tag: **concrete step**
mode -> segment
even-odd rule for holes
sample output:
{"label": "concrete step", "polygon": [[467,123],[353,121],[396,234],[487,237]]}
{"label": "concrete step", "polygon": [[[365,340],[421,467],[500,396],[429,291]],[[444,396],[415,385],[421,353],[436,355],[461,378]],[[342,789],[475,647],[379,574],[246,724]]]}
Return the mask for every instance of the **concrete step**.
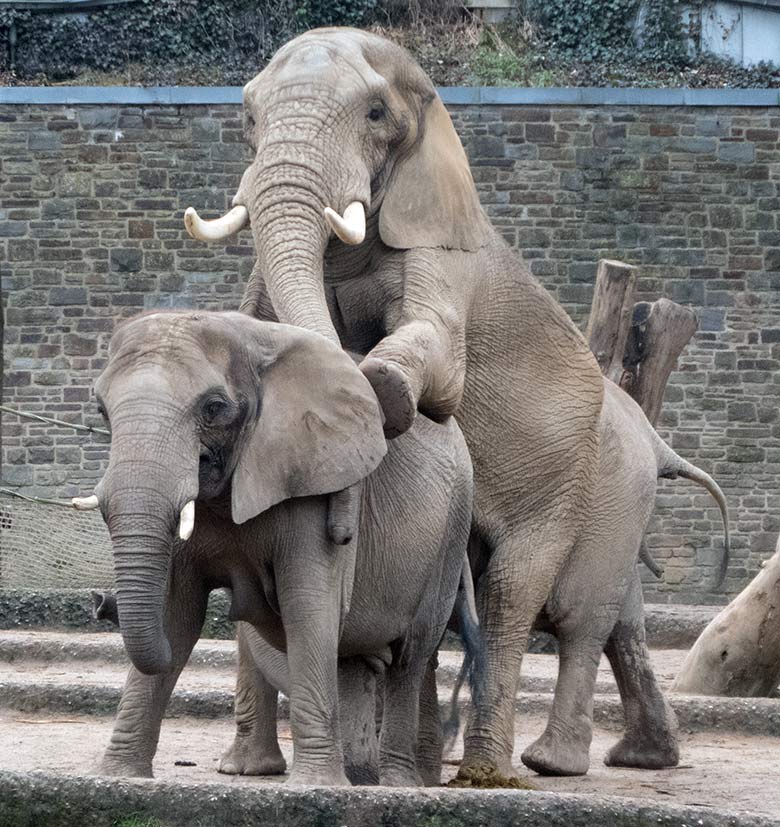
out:
{"label": "concrete step", "polygon": [[[85,661],[102,662],[106,664],[120,664],[125,670],[129,663],[120,634],[115,630],[107,633],[63,632],[37,628],[33,629],[0,630],[0,663],[13,664],[17,669],[22,662],[56,663]],[[201,639],[196,645],[190,657],[189,666],[234,668],[236,663],[236,645],[234,640]]]}
{"label": "concrete step", "polygon": [[[44,630],[0,631],[0,680],[23,681],[40,684],[80,684],[122,687],[128,665],[120,634],[67,633]],[[201,640],[196,645],[189,662],[179,680],[179,688],[200,690],[232,689],[235,681],[235,645],[233,641]],[[529,692],[553,692],[559,661],[555,655],[529,654],[524,658],[521,690]],[[685,651],[664,649],[651,652],[656,675],[663,687],[670,687],[685,656]],[[438,682],[441,687],[451,687],[460,669],[462,653],[443,649],[439,654]],[[617,689],[607,658],[603,657],[600,664],[596,690],[603,694],[616,693]]]}
{"label": "concrete step", "polygon": [[[753,735],[780,737],[780,699],[749,699],[670,695],[669,700],[677,715],[681,729],[688,732],[725,731]],[[36,683],[8,680],[0,682],[0,708],[24,713],[72,713],[98,715],[111,715],[116,711],[121,695],[121,686],[84,683]],[[211,718],[233,715],[233,689],[190,689],[180,686],[173,693],[166,712],[167,717],[189,716]],[[613,694],[597,694],[594,699],[594,721],[605,729],[622,730],[624,720],[620,698]],[[515,711],[518,715],[548,715],[552,702],[550,693],[520,692],[516,698]],[[449,714],[450,692],[444,687],[439,695],[443,717]],[[289,712],[286,698],[280,697],[279,716],[286,717]],[[460,699],[461,716],[467,712],[468,696],[464,693]]]}

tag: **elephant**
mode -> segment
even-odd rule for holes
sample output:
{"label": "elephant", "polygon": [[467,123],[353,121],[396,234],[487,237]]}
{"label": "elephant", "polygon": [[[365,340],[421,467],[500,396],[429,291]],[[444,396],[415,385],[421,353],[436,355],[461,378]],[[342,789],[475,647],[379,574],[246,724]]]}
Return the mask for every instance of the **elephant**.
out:
{"label": "elephant", "polygon": [[[101,770],[108,774],[150,776],[164,707],[200,633],[210,590],[226,587],[232,591],[230,618],[251,624],[270,646],[287,652],[294,759],[289,781],[311,784],[347,784],[338,716],[337,658],[371,661],[384,670],[385,702],[379,753],[379,777],[384,784],[420,784],[415,755],[420,692],[428,661],[435,652],[452,613],[461,578],[470,578],[466,555],[472,506],[472,473],[468,450],[454,420],[441,424],[419,416],[414,427],[387,449],[374,393],[351,357],[319,334],[233,312],[168,312],[146,313],[119,326],[112,337],[107,364],[95,384],[96,399],[111,428],[112,440],[108,469],[92,496],[78,499],[77,507],[99,506],[112,538],[116,575],[116,606],[125,647],[132,664]],[[345,545],[333,544],[326,530],[329,491],[358,486],[358,533]]]}
{"label": "elephant", "polygon": [[[659,460],[662,473],[695,473],[653,441],[646,419],[638,413],[624,414],[625,395],[605,380],[581,332],[491,225],[480,204],[463,147],[431,81],[407,51],[368,31],[332,28],[307,32],[284,45],[243,91],[245,136],[254,153],[226,216],[205,222],[192,206],[185,211],[185,227],[194,238],[213,242],[251,226],[257,259],[240,308],[245,314],[308,328],[361,355],[360,368],[377,393],[389,439],[408,430],[418,411],[439,422],[454,416],[466,439],[474,469],[472,548],[479,550],[479,605],[486,664],[483,700],[474,706],[466,729],[461,778],[491,770],[511,776],[514,739],[514,701],[529,633],[542,608],[561,631],[561,663],[551,726],[527,753],[532,767],[549,773],[573,774],[586,768],[596,664],[605,645],[615,651],[627,691],[638,696],[646,677],[632,655],[643,646],[635,610],[628,621],[621,614],[627,592],[640,594],[633,556],[651,503]],[[661,707],[654,703],[629,709],[627,741],[609,757],[612,762],[642,767],[668,763],[670,750],[649,744],[639,734]],[[615,549],[608,589],[589,566],[606,549]],[[649,729],[669,732],[664,718]]]}

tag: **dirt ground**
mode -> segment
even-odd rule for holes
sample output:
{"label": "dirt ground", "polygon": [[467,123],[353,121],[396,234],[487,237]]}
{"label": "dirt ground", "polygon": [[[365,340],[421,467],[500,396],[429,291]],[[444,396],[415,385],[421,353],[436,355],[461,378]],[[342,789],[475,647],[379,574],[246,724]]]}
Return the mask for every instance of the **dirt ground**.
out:
{"label": "dirt ground", "polygon": [[[540,789],[560,792],[595,793],[664,801],[780,817],[780,785],[778,781],[779,742],[773,738],[704,733],[683,736],[681,767],[672,770],[646,771],[606,768],[600,759],[615,740],[615,734],[596,730],[589,775],[577,778],[540,778],[519,764],[518,773]],[[0,769],[19,771],[41,770],[81,775],[92,774],[111,733],[112,719],[73,715],[43,716],[1,711],[0,720],[4,748],[0,752]],[[221,782],[227,784],[264,784],[274,780],[258,778],[234,778],[216,773],[218,758],[232,740],[233,728],[231,720],[165,719],[154,767],[156,778],[168,781]],[[516,739],[515,755],[519,754],[543,729],[543,718],[523,718],[522,731]],[[280,740],[289,764],[293,752],[287,723],[280,723]],[[461,747],[457,744],[444,767],[444,780],[454,776]],[[178,761],[193,765],[175,766]]]}

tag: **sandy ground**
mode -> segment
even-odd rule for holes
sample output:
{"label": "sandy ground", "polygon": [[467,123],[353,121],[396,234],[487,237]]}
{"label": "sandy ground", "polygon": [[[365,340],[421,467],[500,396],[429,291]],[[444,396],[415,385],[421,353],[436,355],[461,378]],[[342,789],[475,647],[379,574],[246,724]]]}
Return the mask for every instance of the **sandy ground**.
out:
{"label": "sandy ground", "polygon": [[[780,785],[777,780],[780,745],[777,739],[704,733],[684,736],[681,766],[673,770],[645,771],[606,768],[600,759],[615,739],[615,734],[596,730],[592,749],[591,768],[587,776],[575,778],[540,778],[520,765],[517,772],[540,789],[561,792],[594,793],[649,799],[780,817]],[[41,770],[81,775],[93,773],[110,736],[112,719],[83,716],[32,716],[0,711],[4,747],[0,753],[0,769],[19,771]],[[154,767],[155,777],[161,780],[239,784],[266,784],[278,779],[230,777],[216,773],[218,758],[234,737],[232,722],[187,718],[165,719]],[[543,730],[545,720],[535,717],[522,720],[523,732],[516,738],[516,755]],[[287,723],[279,723],[281,747],[289,763],[293,751]],[[457,767],[451,762],[461,755],[459,743],[444,768],[444,780],[454,775]],[[176,766],[176,761],[193,762],[194,766]]]}

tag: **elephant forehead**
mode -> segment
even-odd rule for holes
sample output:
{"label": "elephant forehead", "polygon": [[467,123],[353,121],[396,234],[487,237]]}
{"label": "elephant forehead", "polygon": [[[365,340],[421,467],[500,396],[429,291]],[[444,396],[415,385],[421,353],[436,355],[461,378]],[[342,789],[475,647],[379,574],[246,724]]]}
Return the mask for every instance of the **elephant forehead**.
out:
{"label": "elephant forehead", "polygon": [[[136,318],[122,327],[111,343],[109,368],[119,372],[134,367],[159,365],[168,376],[179,376],[183,373],[212,373],[207,368],[211,367],[224,374],[230,369],[235,348],[231,347],[231,330],[207,313],[155,313]],[[107,370],[107,376],[113,371]]]}
{"label": "elephant forehead", "polygon": [[280,50],[265,69],[245,86],[244,99],[246,104],[260,106],[276,93],[283,92],[285,87],[308,86],[315,84],[318,89],[330,89],[335,98],[346,99],[352,92],[359,91],[364,93],[375,86],[383,83],[383,78],[375,72],[364,56],[359,37],[349,35],[332,37],[316,34],[309,37],[296,39]]}

